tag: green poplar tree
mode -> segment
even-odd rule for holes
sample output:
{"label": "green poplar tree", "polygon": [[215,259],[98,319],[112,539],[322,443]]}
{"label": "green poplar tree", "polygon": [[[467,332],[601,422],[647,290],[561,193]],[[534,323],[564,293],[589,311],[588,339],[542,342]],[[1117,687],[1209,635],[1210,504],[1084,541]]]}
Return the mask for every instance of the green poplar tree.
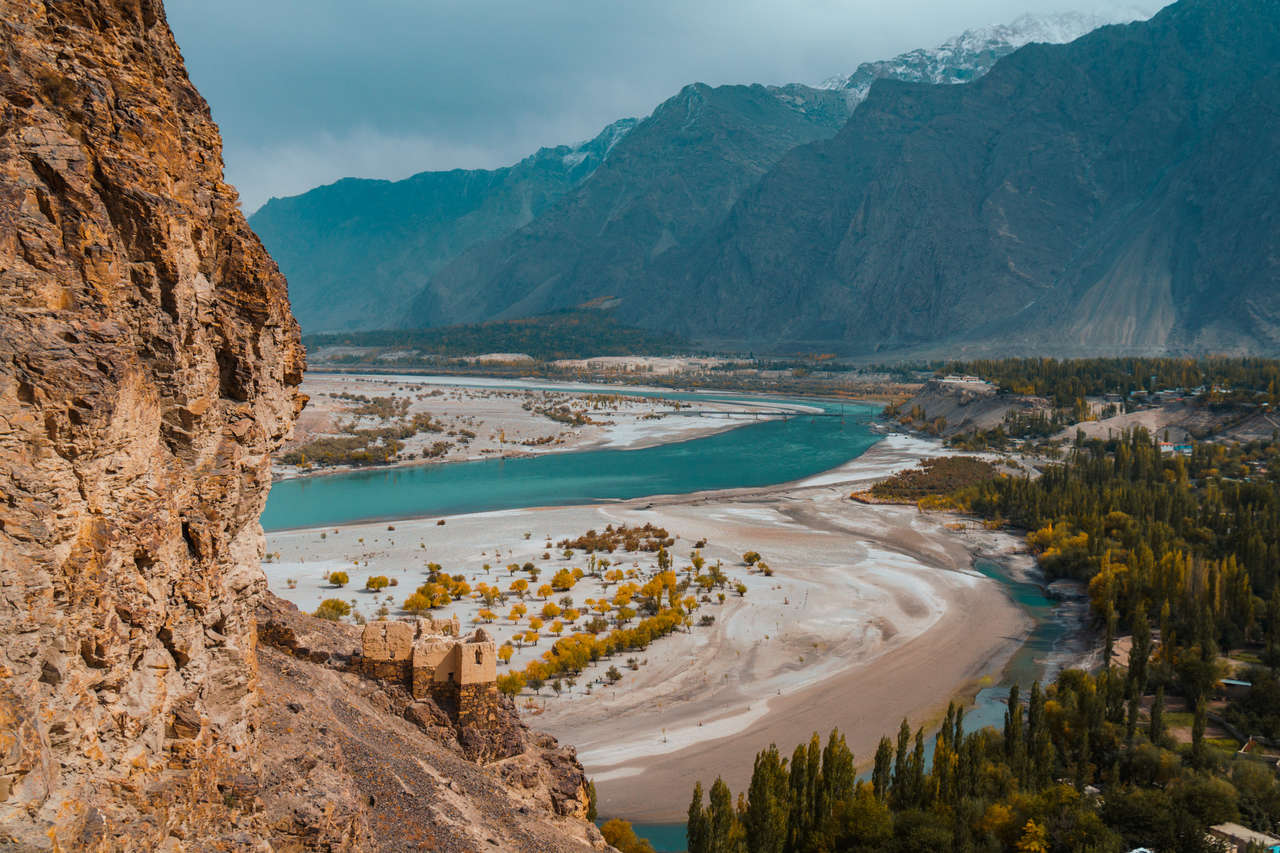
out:
{"label": "green poplar tree", "polygon": [[1081,792],[1091,779],[1090,765],[1091,743],[1090,730],[1086,728],[1081,737],[1075,765],[1075,788]]}
{"label": "green poplar tree", "polygon": [[1133,681],[1129,679],[1126,683],[1127,704],[1126,727],[1126,746],[1132,750],[1137,730],[1138,714],[1141,698]]}
{"label": "green poplar tree", "polygon": [[924,807],[925,803],[925,753],[923,727],[916,729],[914,747],[910,761],[910,791],[911,803],[917,807]]}
{"label": "green poplar tree", "polygon": [[1163,716],[1164,706],[1164,688],[1161,684],[1156,691],[1151,711],[1148,735],[1153,744],[1160,745],[1164,739],[1165,733]]}
{"label": "green poplar tree", "polygon": [[908,796],[909,783],[908,778],[908,763],[911,733],[906,719],[904,718],[901,723],[897,738],[893,777],[891,789],[891,795],[894,806],[898,807]]}
{"label": "green poplar tree", "polygon": [[845,737],[834,727],[829,736],[827,745],[823,752],[821,774],[821,787],[817,803],[817,813],[814,823],[816,829],[824,831],[828,828],[838,804],[849,802],[853,795],[856,779],[853,754],[847,745]]}
{"label": "green poplar tree", "polygon": [[790,804],[786,762],[780,756],[776,745],[771,744],[769,748],[757,755],[748,792],[747,804],[742,821],[749,853],[782,853],[786,844]]}
{"label": "green poplar tree", "polygon": [[718,776],[710,791],[708,815],[709,833],[709,853],[738,853],[740,835],[737,817],[734,807],[730,788]]}
{"label": "green poplar tree", "polygon": [[1044,696],[1038,680],[1032,684],[1029,696],[1025,738],[1029,753],[1034,754],[1034,745],[1044,725]]}
{"label": "green poplar tree", "polygon": [[1192,730],[1192,749],[1191,758],[1192,766],[1198,769],[1204,766],[1206,757],[1204,741],[1207,711],[1205,699],[1203,695],[1197,698],[1194,710]]}
{"label": "green poplar tree", "polygon": [[797,851],[802,849],[802,845],[807,836],[810,811],[808,806],[810,786],[808,753],[804,744],[798,744],[794,752],[790,764],[789,792],[790,806],[788,824],[788,838],[786,847],[787,851]]}
{"label": "green poplar tree", "polygon": [[1264,661],[1274,673],[1280,671],[1280,582],[1276,582],[1273,588],[1268,607],[1268,626],[1266,636],[1266,647]]}
{"label": "green poplar tree", "polygon": [[686,829],[688,853],[710,853],[711,849],[710,838],[710,827],[706,812],[703,806],[703,790],[700,782],[696,782],[688,812]]}
{"label": "green poplar tree", "polygon": [[1162,680],[1167,680],[1172,674],[1172,652],[1176,643],[1176,639],[1172,625],[1171,607],[1167,597],[1161,606],[1160,621],[1161,643],[1162,647],[1160,657],[1161,666],[1160,673]]}
{"label": "green poplar tree", "polygon": [[877,800],[882,803],[887,800],[892,783],[893,763],[893,745],[888,737],[882,737],[879,742],[875,756],[872,783],[873,792]]}
{"label": "green poplar tree", "polygon": [[1008,764],[1018,778],[1023,780],[1024,772],[1024,763],[1022,759],[1025,751],[1023,740],[1023,720],[1019,689],[1016,682],[1010,689],[1005,716],[1004,735],[1004,750]]}
{"label": "green poplar tree", "polygon": [[807,784],[805,794],[805,838],[806,846],[819,824],[817,820],[820,794],[823,784],[821,776],[821,765],[822,747],[820,737],[816,731],[812,735],[808,746],[807,757],[808,768],[806,776]]}
{"label": "green poplar tree", "polygon": [[[1106,580],[1105,629],[1104,654],[1104,671],[1111,672],[1115,635],[1117,624],[1117,614],[1115,604],[1114,584],[1109,575]],[[1104,560],[1104,565],[1111,563],[1109,551]]]}
{"label": "green poplar tree", "polygon": [[954,750],[951,742],[954,737],[955,707],[954,702],[950,702],[942,725],[936,737],[931,776],[932,792],[943,803],[952,803],[954,759]]}

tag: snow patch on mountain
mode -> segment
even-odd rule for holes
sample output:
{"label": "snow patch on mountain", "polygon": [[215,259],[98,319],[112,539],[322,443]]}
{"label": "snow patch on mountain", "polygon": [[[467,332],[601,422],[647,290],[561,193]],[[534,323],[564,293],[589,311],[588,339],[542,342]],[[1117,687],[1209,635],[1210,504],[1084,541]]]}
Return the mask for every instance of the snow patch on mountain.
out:
{"label": "snow patch on mountain", "polygon": [[562,156],[565,167],[572,169],[591,157],[595,157],[603,161],[616,144],[640,122],[637,118],[625,118],[616,121],[605,127],[596,137],[570,146],[571,150]]}

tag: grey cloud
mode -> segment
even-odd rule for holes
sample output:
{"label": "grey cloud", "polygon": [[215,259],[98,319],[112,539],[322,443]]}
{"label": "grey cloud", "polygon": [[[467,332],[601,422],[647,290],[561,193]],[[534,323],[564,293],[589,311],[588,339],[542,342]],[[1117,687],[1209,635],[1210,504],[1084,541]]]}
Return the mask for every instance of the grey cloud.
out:
{"label": "grey cloud", "polygon": [[1025,12],[1108,8],[1102,0],[865,0],[543,0],[370,0],[358,3],[317,0],[170,0],[167,11],[193,79],[208,99],[224,134],[228,178],[240,188],[245,208],[252,211],[270,196],[294,194],[348,175],[397,178],[423,170],[505,166],[539,147],[586,139],[618,117],[646,114],[686,83],[815,82],[852,71],[858,63],[933,44],[971,27],[1008,21]]}

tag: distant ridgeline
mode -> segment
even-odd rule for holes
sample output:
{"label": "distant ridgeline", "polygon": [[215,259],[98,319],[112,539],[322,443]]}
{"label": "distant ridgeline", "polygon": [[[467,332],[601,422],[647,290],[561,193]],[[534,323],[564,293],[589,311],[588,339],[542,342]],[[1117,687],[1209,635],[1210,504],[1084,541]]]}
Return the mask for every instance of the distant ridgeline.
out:
{"label": "distant ridgeline", "polygon": [[[868,230],[851,219],[861,202],[830,204],[805,189],[806,182],[828,187],[844,181],[848,163],[866,160],[895,182],[885,150],[902,146],[890,133],[852,149],[835,141],[848,135],[848,119],[868,97],[878,112],[896,109],[902,94],[938,88],[944,104],[924,111],[941,115],[955,105],[962,86],[923,86],[978,80],[1021,47],[1070,41],[1104,24],[1130,21],[1154,10],[1159,0],[1147,0],[1145,10],[1025,17],[1010,25],[972,30],[939,46],[865,64],[823,86],[686,86],[643,119],[615,122],[585,144],[544,149],[507,169],[428,172],[397,182],[347,179],[291,198],[272,200],[250,219],[288,277],[293,308],[306,333],[398,327],[423,328],[526,317],[575,306],[607,294],[619,297],[631,322],[657,330],[677,328],[690,339],[713,339],[755,351],[879,351],[885,342],[900,345],[903,306],[869,293],[861,280],[885,279],[884,291],[903,290],[920,269],[907,264],[898,272],[868,264],[860,277],[839,266],[847,261],[863,267],[862,258],[840,256],[828,263],[834,234]],[[902,192],[917,227],[937,236],[958,231],[982,236],[986,223],[970,229],[967,217],[982,205],[965,196],[934,214],[931,194]],[[982,303],[1005,295],[973,293],[974,311],[922,295],[909,309],[939,324],[948,316],[1001,316]],[[984,152],[996,146],[982,135],[990,119],[982,105],[944,118],[975,133],[956,134],[955,144]],[[874,236],[896,258],[919,239],[895,233]],[[1015,221],[998,225],[1029,246],[1040,245],[1035,234]],[[823,289],[835,274],[850,293],[837,301]],[[857,328],[850,304],[875,320]],[[729,236],[749,226],[750,239],[728,245]],[[820,221],[792,228],[792,212]],[[1046,200],[1063,209],[1074,196]],[[769,190],[764,208],[754,200]],[[756,223],[763,211],[772,223]]]}
{"label": "distant ridgeline", "polygon": [[322,356],[325,364],[380,362],[386,366],[415,361],[415,355],[472,356],[494,353],[524,354],[540,361],[640,353],[659,355],[674,352],[684,343],[681,339],[618,323],[611,312],[592,310],[566,310],[544,315],[514,320],[449,326],[431,329],[360,331],[306,335],[303,342],[312,353],[321,353],[325,348],[347,347],[367,350],[360,353],[338,353]]}

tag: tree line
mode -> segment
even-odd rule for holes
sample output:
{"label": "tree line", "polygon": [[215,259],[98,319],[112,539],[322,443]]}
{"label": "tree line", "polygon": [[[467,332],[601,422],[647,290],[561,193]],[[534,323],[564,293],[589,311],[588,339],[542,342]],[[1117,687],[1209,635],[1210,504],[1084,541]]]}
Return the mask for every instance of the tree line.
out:
{"label": "tree line", "polygon": [[1166,390],[1204,388],[1207,392],[1218,386],[1222,399],[1268,401],[1272,405],[1280,404],[1280,361],[1262,358],[1106,358],[1062,360],[1047,358],[1012,358],[944,363],[937,368],[938,375],[955,374],[976,375],[1011,393],[1048,397],[1056,408],[1069,408],[1085,397],[1114,393],[1126,396],[1136,391],[1152,393]]}
{"label": "tree line", "polygon": [[[853,758],[835,730],[823,749],[816,736],[786,759],[772,746],[758,755],[749,787],[735,799],[723,780],[715,780],[706,805],[699,785],[689,811],[689,853],[791,853],[898,850],[1119,851],[1139,847],[1190,853],[1211,850],[1205,834],[1210,825],[1235,819],[1261,831],[1280,831],[1280,783],[1273,765],[1234,758],[1235,742],[1217,743],[1207,733],[1211,704],[1253,733],[1280,733],[1280,448],[1274,443],[1196,445],[1189,456],[1165,453],[1151,434],[1137,430],[1109,440],[1078,440],[1060,463],[1047,465],[1038,477],[996,477],[952,492],[947,501],[989,521],[1023,529],[1048,578],[1070,577],[1087,582],[1094,619],[1103,639],[1103,665],[1096,674],[1067,669],[1044,689],[1034,684],[1025,698],[1013,687],[1003,728],[964,732],[962,709],[950,707],[928,762],[925,731],[903,724],[895,739],[881,739],[868,780],[852,782]],[[1253,664],[1234,674],[1254,684],[1246,698],[1225,702],[1214,697],[1215,684],[1230,671],[1221,654]],[[1131,649],[1121,662],[1112,651],[1123,633]],[[1184,711],[1169,710],[1173,697]]]}
{"label": "tree line", "polygon": [[1067,670],[1045,690],[1035,683],[1026,702],[1012,690],[1003,727],[965,732],[962,709],[952,704],[934,740],[932,761],[926,759],[924,730],[903,722],[895,740],[881,738],[869,779],[855,780],[854,759],[838,730],[833,730],[824,749],[816,733],[787,759],[772,745],[757,755],[749,787],[735,798],[726,782],[716,778],[707,797],[697,784],[688,813],[688,853],[861,853],[867,851],[1017,851],[1021,853],[1118,852],[1139,846],[1182,853],[1206,853],[1214,849],[1205,836],[1209,825],[1238,820],[1263,829],[1280,820],[1280,783],[1268,765],[1247,761],[1191,767],[1176,750],[1156,718],[1135,728],[1106,685],[1080,670]]}

